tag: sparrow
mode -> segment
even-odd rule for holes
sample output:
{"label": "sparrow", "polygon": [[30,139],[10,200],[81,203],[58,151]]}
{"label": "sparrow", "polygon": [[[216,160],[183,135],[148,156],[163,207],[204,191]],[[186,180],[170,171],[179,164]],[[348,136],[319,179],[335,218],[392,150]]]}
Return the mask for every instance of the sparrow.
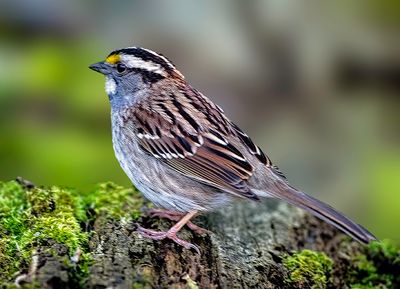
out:
{"label": "sparrow", "polygon": [[202,232],[201,228],[189,221],[198,214],[216,210],[238,200],[258,201],[263,198],[272,198],[282,200],[305,210],[336,227],[360,242],[367,243],[376,239],[371,233],[330,206],[293,187],[281,171],[251,138],[226,116],[221,108],[187,82],[184,76],[171,61],[161,54],[141,47],[130,47],[112,51],[105,60],[91,65],[91,69],[105,75],[105,90],[108,95],[111,109],[112,142],[116,157],[124,171],[132,182],[148,200],[164,210],[157,209],[151,212],[152,216],[165,217],[178,222],[167,231],[158,231],[144,228],[138,225],[138,231],[142,236],[156,240],[170,239],[188,249],[192,248],[199,252],[197,246],[177,236],[178,231],[185,225],[197,232]]}

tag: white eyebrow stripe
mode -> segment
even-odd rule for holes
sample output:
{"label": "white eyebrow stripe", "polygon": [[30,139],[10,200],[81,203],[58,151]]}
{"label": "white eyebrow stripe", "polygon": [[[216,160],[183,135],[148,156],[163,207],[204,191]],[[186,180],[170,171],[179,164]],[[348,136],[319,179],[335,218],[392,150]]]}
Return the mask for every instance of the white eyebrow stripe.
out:
{"label": "white eyebrow stripe", "polygon": [[163,59],[167,64],[170,68],[172,68],[175,72],[176,73],[183,79],[185,78],[183,74],[179,71],[176,69],[175,65],[170,62],[166,57],[155,52],[151,50],[145,48],[141,48],[141,49],[146,51],[158,57]]}
{"label": "white eyebrow stripe", "polygon": [[162,55],[159,54],[151,50],[145,48],[141,48],[141,49],[150,53],[164,60],[170,67],[174,69],[175,67],[167,58]]}
{"label": "white eyebrow stripe", "polygon": [[145,61],[141,58],[130,55],[122,54],[121,57],[121,62],[123,62],[127,67],[132,68],[144,69],[151,72],[159,74],[165,77],[167,74],[164,68],[159,64],[149,61]]}

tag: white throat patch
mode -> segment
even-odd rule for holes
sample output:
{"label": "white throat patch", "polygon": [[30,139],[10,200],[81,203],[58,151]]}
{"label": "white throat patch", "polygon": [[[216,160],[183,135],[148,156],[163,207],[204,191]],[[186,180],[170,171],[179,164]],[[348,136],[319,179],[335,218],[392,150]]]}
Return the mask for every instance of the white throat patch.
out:
{"label": "white throat patch", "polygon": [[114,79],[112,77],[106,76],[105,89],[105,90],[108,95],[115,94],[116,90],[116,83]]}

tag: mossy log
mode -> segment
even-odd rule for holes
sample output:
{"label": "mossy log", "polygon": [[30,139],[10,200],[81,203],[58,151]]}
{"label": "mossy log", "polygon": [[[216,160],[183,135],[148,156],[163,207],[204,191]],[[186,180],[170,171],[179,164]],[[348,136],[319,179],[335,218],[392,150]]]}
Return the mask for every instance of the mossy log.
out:
{"label": "mossy log", "polygon": [[190,288],[399,288],[400,250],[389,242],[377,243],[365,247],[351,240],[331,226],[322,222],[300,210],[278,201],[268,200],[262,203],[242,202],[205,216],[197,217],[194,222],[210,231],[200,237],[185,229],[179,235],[198,245],[201,251],[200,256],[194,251],[184,249],[170,241],[154,241],[142,238],[136,231],[136,224],[140,223],[143,227],[164,230],[171,226],[172,222],[148,217],[140,212],[145,204],[136,190],[128,189],[109,183],[98,185],[93,191],[84,193],[74,190],[55,187],[47,188],[37,188],[25,181],[0,183],[0,288]]}

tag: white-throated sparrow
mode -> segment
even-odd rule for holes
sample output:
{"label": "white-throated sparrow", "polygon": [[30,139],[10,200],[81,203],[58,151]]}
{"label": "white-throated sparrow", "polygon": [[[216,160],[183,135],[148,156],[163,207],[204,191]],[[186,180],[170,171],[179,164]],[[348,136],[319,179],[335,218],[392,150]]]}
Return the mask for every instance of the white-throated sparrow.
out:
{"label": "white-throated sparrow", "polygon": [[280,199],[306,210],[326,221],[358,240],[367,243],[376,238],[365,229],[326,204],[292,187],[281,172],[252,140],[237,126],[225,116],[223,110],[198,91],[189,85],[185,78],[166,57],[144,48],[130,47],[111,52],[105,61],[93,64],[89,68],[106,75],[106,89],[111,105],[113,144],[116,156],[126,174],[138,189],[155,205],[171,211],[163,213],[157,212],[153,215],[164,216],[179,222],[166,232],[161,232],[138,227],[138,231],[144,236],[154,239],[170,238],[186,248],[199,249],[194,245],[177,237],[176,233],[186,224],[196,231],[200,229],[188,221],[198,213],[214,210],[226,205],[236,199],[246,199],[257,200],[261,197],[270,197]]}

